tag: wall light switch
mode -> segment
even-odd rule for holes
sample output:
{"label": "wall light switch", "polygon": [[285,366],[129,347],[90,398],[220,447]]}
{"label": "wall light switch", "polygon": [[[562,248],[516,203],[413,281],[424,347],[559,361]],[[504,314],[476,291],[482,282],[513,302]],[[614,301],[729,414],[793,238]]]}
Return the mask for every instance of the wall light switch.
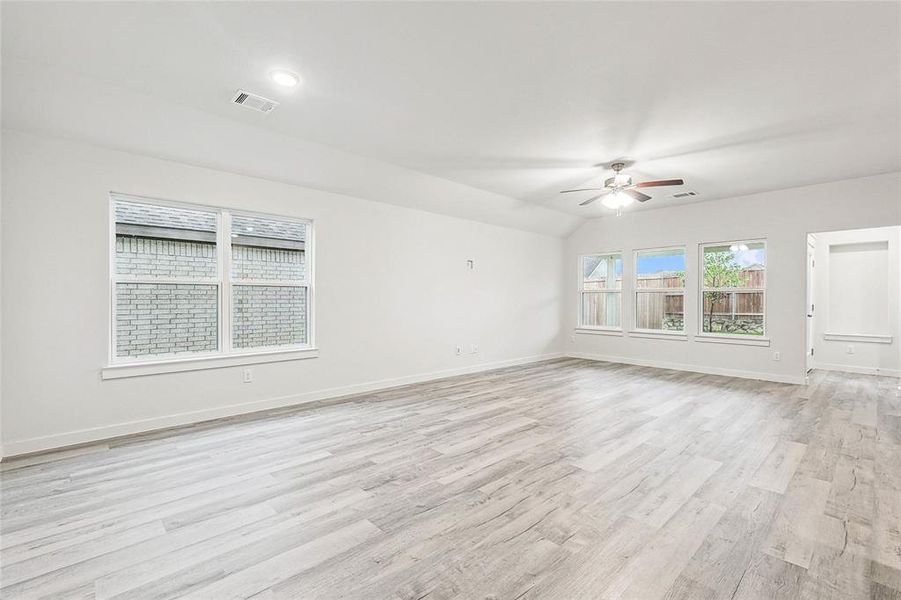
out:
{"label": "wall light switch", "polygon": [[781,361],[781,353],[778,351],[777,351],[773,353],[773,361]]}
{"label": "wall light switch", "polygon": [[462,346],[456,346],[456,355],[458,355],[458,356],[463,354],[463,351]]}
{"label": "wall light switch", "polygon": [[852,345],[848,345],[847,348],[847,354],[854,354],[854,346]]}
{"label": "wall light switch", "polygon": [[474,344],[472,345],[471,346],[471,353],[473,354],[477,354],[478,352],[478,345]]}

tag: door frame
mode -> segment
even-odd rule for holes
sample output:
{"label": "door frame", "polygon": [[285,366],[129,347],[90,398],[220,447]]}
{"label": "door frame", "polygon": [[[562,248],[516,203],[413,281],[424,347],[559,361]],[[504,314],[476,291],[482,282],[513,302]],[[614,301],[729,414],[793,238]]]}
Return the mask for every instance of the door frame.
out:
{"label": "door frame", "polygon": [[815,330],[816,308],[815,287],[816,275],[816,234],[807,234],[806,261],[806,292],[805,315],[805,358],[806,374],[815,368]]}

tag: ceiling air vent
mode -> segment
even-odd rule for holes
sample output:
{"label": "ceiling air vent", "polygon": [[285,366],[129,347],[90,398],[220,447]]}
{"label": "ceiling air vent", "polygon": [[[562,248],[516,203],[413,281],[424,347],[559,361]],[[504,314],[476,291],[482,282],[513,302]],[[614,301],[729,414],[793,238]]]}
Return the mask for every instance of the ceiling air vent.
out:
{"label": "ceiling air vent", "polygon": [[280,103],[266,98],[243,90],[238,90],[232,100],[236,104],[263,113],[268,113],[275,109]]}
{"label": "ceiling air vent", "polygon": [[680,192],[672,195],[671,197],[674,198],[679,199],[697,196],[698,194],[697,192],[693,191],[687,191],[683,192]]}

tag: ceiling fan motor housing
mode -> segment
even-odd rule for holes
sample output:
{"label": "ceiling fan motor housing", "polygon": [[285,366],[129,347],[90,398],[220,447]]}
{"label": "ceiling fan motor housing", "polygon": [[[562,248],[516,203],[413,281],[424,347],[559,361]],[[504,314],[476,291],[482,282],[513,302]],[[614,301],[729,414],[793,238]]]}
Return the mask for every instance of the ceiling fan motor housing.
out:
{"label": "ceiling fan motor housing", "polygon": [[605,187],[611,188],[614,187],[622,187],[632,185],[632,180],[631,176],[617,172],[614,176],[606,179],[605,182]]}

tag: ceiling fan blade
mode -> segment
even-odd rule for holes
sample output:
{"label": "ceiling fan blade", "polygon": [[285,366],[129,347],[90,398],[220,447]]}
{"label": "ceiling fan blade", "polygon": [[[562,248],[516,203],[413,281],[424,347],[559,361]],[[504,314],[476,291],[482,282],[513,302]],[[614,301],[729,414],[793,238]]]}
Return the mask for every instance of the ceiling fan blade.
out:
{"label": "ceiling fan blade", "polygon": [[636,200],[640,202],[644,202],[651,199],[651,197],[638,191],[634,189],[626,189],[621,192],[629,195]]}
{"label": "ceiling fan blade", "polygon": [[580,188],[582,189],[578,189],[564,190],[559,193],[562,193],[580,192],[583,191],[596,191],[603,190],[606,188]]}
{"label": "ceiling fan blade", "polygon": [[608,191],[610,190],[603,192],[584,201],[579,204],[581,206],[585,206],[592,203],[603,196],[610,192]]}
{"label": "ceiling fan blade", "polygon": [[673,179],[669,180],[661,180],[644,182],[636,184],[635,187],[640,188],[654,187],[683,185],[684,181],[681,179]]}

